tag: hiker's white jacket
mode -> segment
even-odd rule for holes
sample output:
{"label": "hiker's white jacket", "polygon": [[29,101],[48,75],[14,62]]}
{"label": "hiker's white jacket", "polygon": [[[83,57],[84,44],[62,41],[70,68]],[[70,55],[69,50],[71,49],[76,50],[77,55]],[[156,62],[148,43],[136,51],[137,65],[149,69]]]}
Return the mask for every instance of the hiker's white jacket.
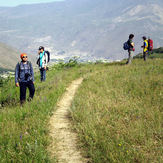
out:
{"label": "hiker's white jacket", "polygon": [[38,65],[40,69],[45,67],[46,65],[47,67],[48,57],[45,51],[42,52],[44,53],[40,53],[37,58],[37,61],[39,59],[40,60]]}

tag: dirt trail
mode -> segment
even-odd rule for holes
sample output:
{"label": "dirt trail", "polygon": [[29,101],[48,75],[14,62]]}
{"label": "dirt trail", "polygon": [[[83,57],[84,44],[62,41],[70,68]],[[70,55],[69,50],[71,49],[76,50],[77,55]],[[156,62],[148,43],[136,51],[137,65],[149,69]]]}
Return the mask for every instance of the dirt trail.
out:
{"label": "dirt trail", "polygon": [[69,116],[69,110],[71,103],[78,88],[81,83],[82,83],[83,79],[84,78],[79,78],[71,83],[71,85],[67,88],[65,93],[57,105],[57,109],[53,116],[51,117],[50,122],[50,128],[51,132],[50,134],[52,137],[54,141],[54,144],[51,145],[50,150],[51,151],[53,156],[55,156],[54,155],[58,157],[59,163],[86,163],[87,161],[86,159],[82,157],[80,152],[77,148],[76,142],[77,138],[77,136],[69,127],[70,123]]}

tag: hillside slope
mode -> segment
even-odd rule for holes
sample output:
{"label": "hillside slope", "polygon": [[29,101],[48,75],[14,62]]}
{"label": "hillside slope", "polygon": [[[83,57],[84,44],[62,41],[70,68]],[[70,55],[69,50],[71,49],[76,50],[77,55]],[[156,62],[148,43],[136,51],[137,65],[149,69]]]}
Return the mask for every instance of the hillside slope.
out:
{"label": "hillside slope", "polygon": [[[13,47],[7,45],[1,42],[0,43],[0,67],[1,71],[4,69],[9,69],[13,70],[15,69],[16,63],[18,63],[20,60],[20,55],[22,52],[18,50]],[[29,54],[29,59],[33,58],[34,60],[34,57],[30,55]]]}
{"label": "hillside slope", "polygon": [[21,52],[12,47],[8,46],[5,44],[0,42],[0,68],[10,69],[14,69],[17,62],[20,60],[20,56]]}

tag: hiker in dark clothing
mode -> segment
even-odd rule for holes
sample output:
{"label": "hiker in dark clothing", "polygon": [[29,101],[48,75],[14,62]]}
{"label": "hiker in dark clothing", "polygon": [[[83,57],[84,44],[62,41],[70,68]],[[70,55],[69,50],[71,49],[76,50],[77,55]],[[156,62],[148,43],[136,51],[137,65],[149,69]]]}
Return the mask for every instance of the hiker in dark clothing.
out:
{"label": "hiker in dark clothing", "polygon": [[31,62],[27,61],[27,54],[23,53],[20,57],[21,57],[21,62],[18,62],[17,66],[16,64],[15,73],[15,83],[18,88],[20,85],[20,100],[21,106],[26,100],[26,90],[28,86],[28,88],[30,93],[29,96],[28,101],[32,100],[34,96],[35,91],[34,82],[34,75],[33,68]]}
{"label": "hiker in dark clothing", "polygon": [[127,63],[125,64],[130,64],[133,58],[134,50],[135,52],[133,40],[134,36],[135,35],[131,34],[129,36],[129,40],[127,42],[129,46],[128,53],[129,57]]}

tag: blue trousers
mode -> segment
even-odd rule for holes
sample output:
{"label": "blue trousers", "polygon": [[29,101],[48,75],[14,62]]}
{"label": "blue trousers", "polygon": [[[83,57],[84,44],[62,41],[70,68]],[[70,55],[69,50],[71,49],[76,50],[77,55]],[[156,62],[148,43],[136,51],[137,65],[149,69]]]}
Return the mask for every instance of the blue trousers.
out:
{"label": "blue trousers", "polygon": [[45,81],[46,79],[46,70],[43,68],[41,68],[40,71],[40,79],[41,81]]}

